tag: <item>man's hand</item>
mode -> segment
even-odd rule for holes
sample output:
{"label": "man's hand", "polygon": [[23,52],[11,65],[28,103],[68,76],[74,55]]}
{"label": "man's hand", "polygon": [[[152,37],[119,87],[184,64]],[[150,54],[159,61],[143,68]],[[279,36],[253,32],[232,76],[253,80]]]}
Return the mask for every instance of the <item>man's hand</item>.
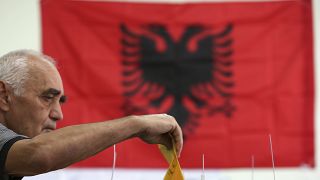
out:
{"label": "man's hand", "polygon": [[138,133],[138,137],[139,137],[144,141],[151,144],[162,144],[166,146],[171,149],[172,147],[172,139],[174,142],[178,157],[179,157],[182,150],[183,144],[183,138],[182,131],[176,120],[171,116],[166,114],[156,114],[154,115],[150,115],[136,116],[136,120],[140,122],[141,124],[142,130]]}

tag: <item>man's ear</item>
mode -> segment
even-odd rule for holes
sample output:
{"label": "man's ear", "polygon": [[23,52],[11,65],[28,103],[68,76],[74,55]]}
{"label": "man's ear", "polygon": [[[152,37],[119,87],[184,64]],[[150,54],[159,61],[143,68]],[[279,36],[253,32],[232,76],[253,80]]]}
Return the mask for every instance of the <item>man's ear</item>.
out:
{"label": "man's ear", "polygon": [[0,80],[0,110],[4,111],[8,111],[9,109],[9,91],[8,87],[4,82]]}

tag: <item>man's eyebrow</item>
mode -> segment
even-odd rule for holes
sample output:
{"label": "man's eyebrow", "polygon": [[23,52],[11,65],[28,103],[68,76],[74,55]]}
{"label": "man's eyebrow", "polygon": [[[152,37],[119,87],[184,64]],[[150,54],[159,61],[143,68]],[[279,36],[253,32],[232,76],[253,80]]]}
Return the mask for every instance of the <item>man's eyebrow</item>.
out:
{"label": "man's eyebrow", "polygon": [[62,95],[59,100],[60,103],[62,104],[66,102],[67,100],[67,96],[63,95]]}
{"label": "man's eyebrow", "polygon": [[41,94],[48,95],[50,94],[56,96],[62,93],[60,92],[62,91],[52,88],[50,88],[46,90]]}
{"label": "man's eyebrow", "polygon": [[[57,96],[61,94],[61,91],[54,88],[48,88],[50,89],[46,90],[41,94],[46,95],[50,95]],[[67,96],[63,95],[62,95],[59,100],[59,102],[63,104],[64,103],[67,101]]]}

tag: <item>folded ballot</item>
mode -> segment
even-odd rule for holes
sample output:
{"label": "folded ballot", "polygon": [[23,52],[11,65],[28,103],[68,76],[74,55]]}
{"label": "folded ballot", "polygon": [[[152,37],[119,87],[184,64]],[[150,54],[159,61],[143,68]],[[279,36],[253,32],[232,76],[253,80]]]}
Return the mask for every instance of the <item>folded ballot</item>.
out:
{"label": "folded ballot", "polygon": [[165,146],[163,145],[159,145],[159,148],[162,154],[165,158],[168,163],[169,163],[169,167],[164,178],[164,180],[184,180],[184,179],[180,165],[177,157],[175,148],[169,149]]}

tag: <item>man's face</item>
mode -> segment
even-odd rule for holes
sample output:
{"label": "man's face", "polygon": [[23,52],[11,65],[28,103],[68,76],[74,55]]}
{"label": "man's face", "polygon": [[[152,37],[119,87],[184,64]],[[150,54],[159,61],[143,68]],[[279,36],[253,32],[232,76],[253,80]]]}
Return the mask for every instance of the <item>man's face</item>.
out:
{"label": "man's face", "polygon": [[31,78],[26,81],[25,85],[25,89],[24,93],[20,96],[16,96],[11,93],[10,96],[10,108],[5,117],[7,127],[20,134],[25,135],[29,137],[33,137],[41,133],[50,132],[56,128],[56,122],[62,119],[63,115],[61,109],[61,105],[65,100],[62,82],[60,75],[56,69],[45,62],[40,61],[36,61],[32,66],[31,71]]}

